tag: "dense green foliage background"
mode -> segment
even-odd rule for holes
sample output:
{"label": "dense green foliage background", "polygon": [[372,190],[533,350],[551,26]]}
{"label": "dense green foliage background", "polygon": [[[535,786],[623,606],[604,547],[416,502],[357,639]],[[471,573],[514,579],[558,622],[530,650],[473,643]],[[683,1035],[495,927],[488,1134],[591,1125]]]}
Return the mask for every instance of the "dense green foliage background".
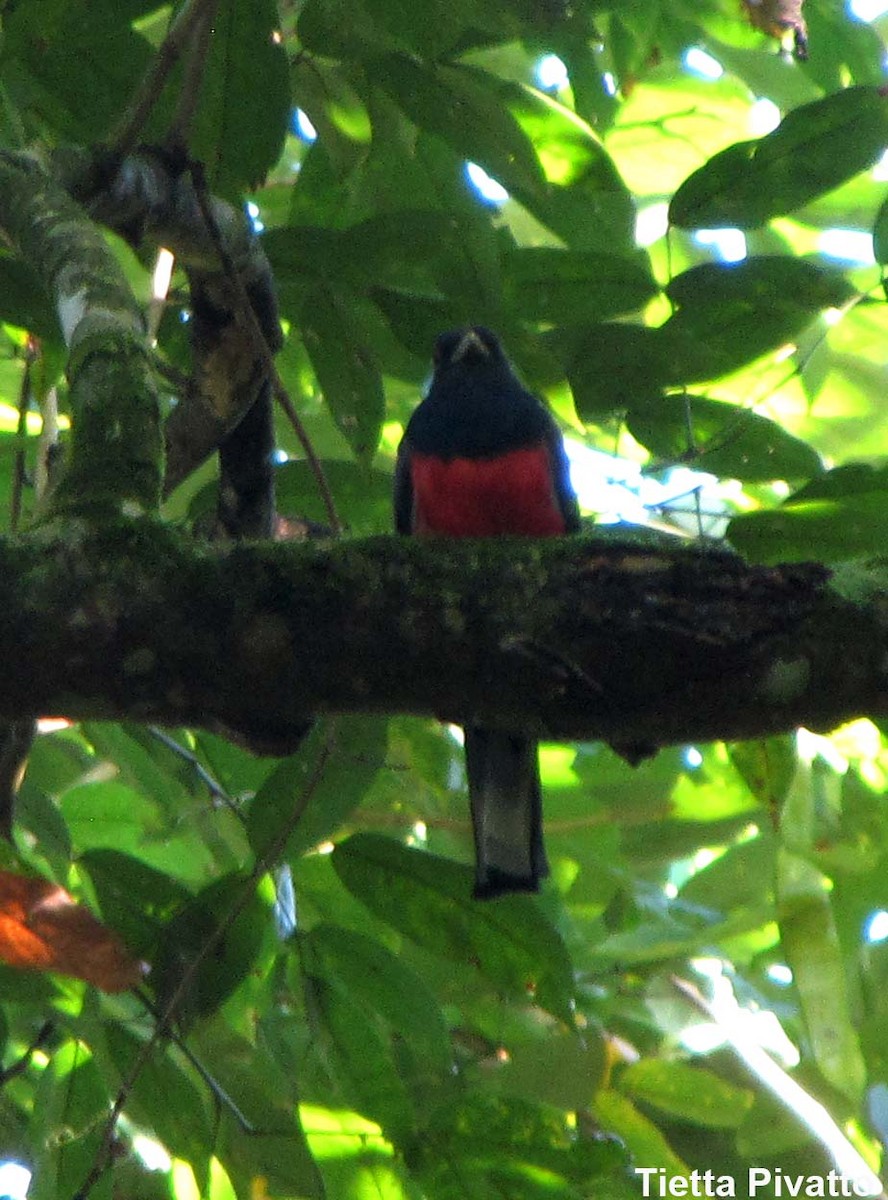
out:
{"label": "dense green foliage background", "polygon": [[[887,750],[879,727],[863,719],[827,738],[793,734],[756,744],[667,748],[634,771],[600,744],[543,747],[547,840],[554,874],[541,897],[471,902],[471,844],[460,748],[448,729],[397,715],[325,721],[292,759],[265,761],[205,733],[88,724],[39,734],[29,760],[5,865],[34,869],[71,889],[153,966],[145,990],[161,1006],[189,961],[233,904],[243,909],[201,968],[182,1012],[179,1041],[162,1041],[128,1085],[114,1164],[90,1193],[97,1197],[292,1197],[558,1200],[639,1195],[632,1166],[714,1171],[743,1181],[751,1164],[814,1177],[834,1163],[781,1084],[769,1090],[730,1047],[738,1034],[771,1048],[877,1170],[888,1135],[888,940],[872,917],[888,907]],[[888,260],[883,151],[888,139],[882,40],[834,0],[807,0],[810,59],[796,63],[748,23],[735,0],[304,0],[221,0],[192,145],[220,195],[254,202],[276,276],[287,339],[278,366],[321,458],[350,535],[389,530],[392,453],[424,380],[434,335],[468,320],[496,328],[528,384],[546,395],[568,433],[682,494],[698,480],[669,482],[671,468],[687,463],[724,481],[650,516],[694,531],[710,507],[729,516],[731,541],[752,558],[841,560],[888,550],[884,345],[888,318],[879,265]],[[32,1168],[34,1200],[68,1200],[93,1163],[110,1104],[153,1025],[140,998],[104,996],[75,980],[0,970],[4,1077],[0,1098],[0,1153]],[[119,121],[167,28],[171,9],[148,0],[9,0],[2,7],[0,136],[8,147],[100,144]],[[29,331],[41,340],[28,382],[35,394],[62,382],[58,332],[23,263],[0,258],[0,496],[13,495],[17,453],[32,457],[38,417],[18,418]],[[284,513],[326,519],[313,477],[282,421],[279,496]],[[306,804],[278,870],[246,901],[251,864],[295,803]],[[159,333],[158,356],[187,371],[186,296],[175,290]],[[821,234],[836,228],[874,233],[875,261],[862,266],[824,257]],[[719,1029],[676,988],[675,977],[741,1002]],[[168,502],[168,516],[180,521],[205,507],[214,469],[206,467]],[[699,230],[743,229],[748,257],[729,266]],[[466,178],[466,161],[481,165],[509,194],[502,204],[482,200]],[[134,287],[147,300],[151,265],[114,241]],[[543,54],[559,55],[569,82],[542,91],[534,71]],[[688,48],[704,49],[725,69],[710,79],[684,65]],[[148,137],[162,137],[179,76],[156,104]],[[297,107],[318,132],[311,143],[295,135]],[[21,1058],[48,1020],[38,1051]]]}

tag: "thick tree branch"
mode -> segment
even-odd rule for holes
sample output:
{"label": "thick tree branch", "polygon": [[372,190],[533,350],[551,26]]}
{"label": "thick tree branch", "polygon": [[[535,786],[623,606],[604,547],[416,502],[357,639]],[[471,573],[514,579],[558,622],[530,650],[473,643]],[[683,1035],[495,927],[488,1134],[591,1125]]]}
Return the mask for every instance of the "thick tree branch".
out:
{"label": "thick tree branch", "polygon": [[601,738],[625,748],[721,738],[743,739],[804,725],[825,729],[859,714],[888,714],[888,602],[883,567],[839,576],[841,588],[816,564],[752,568],[731,555],[685,548],[667,551],[601,535],[572,540],[445,543],[380,538],[334,546],[278,544],[205,548],[154,522],[140,521],[79,535],[0,541],[0,719],[56,714],[203,726],[236,733],[254,747],[280,752],[295,742],[313,713],[359,711],[406,712],[517,729],[555,738]]}
{"label": "thick tree branch", "polygon": [[162,448],[159,403],[151,375],[141,313],[123,274],[100,232],[78,207],[32,158],[4,153],[0,157],[0,227],[11,245],[34,270],[54,304],[69,352],[68,375],[74,420],[67,467],[52,500],[56,512],[112,510],[133,514],[154,510],[159,502],[162,468]]}
{"label": "thick tree branch", "polygon": [[[165,424],[166,474],[164,491],[167,495],[220,445],[268,387],[270,356],[282,342],[270,264],[245,214],[221,199],[199,197],[184,159],[176,160],[165,150],[145,148],[124,158],[112,154],[67,148],[55,156],[53,166],[72,195],[87,207],[89,214],[137,246],[147,243],[168,248],[188,277],[192,313],[191,334],[194,369],[190,387]],[[246,304],[255,315],[258,331],[240,316],[238,299],[232,293],[232,275],[243,290]]]}

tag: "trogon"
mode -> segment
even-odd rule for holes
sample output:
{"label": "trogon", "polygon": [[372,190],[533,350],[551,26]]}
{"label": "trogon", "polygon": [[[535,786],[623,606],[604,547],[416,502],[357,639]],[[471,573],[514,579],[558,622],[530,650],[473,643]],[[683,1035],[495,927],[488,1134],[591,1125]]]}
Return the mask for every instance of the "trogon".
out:
{"label": "trogon", "polygon": [[[561,434],[548,410],[518,381],[495,334],[477,325],[442,334],[435,343],[433,376],[427,394],[410,418],[398,451],[395,482],[395,521],[398,532],[423,536],[480,537],[503,535],[552,536],[578,531],[579,514]],[[536,742],[526,736],[469,725],[464,740],[476,859],[475,898],[491,898],[507,892],[534,891],[548,871],[543,842],[540,782]]]}

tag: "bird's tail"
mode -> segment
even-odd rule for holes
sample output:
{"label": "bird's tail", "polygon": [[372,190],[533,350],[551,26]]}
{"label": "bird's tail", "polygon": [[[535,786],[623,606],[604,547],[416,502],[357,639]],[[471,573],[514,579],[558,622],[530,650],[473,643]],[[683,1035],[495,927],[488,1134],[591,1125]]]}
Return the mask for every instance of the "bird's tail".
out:
{"label": "bird's tail", "polygon": [[536,743],[523,737],[476,727],[465,728],[465,752],[476,856],[475,898],[487,899],[511,892],[535,892],[548,871],[543,842],[541,794]]}

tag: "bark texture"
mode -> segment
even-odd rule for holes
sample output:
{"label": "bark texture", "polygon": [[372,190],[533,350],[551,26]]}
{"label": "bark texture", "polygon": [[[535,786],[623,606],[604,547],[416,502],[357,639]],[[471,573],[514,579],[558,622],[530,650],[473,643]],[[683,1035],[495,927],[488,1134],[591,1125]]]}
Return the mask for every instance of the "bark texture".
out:
{"label": "bark texture", "polygon": [[198,725],[235,734],[254,748],[280,753],[297,742],[312,714],[344,712],[408,712],[557,738],[601,738],[628,750],[694,740],[751,738],[803,725],[822,730],[860,714],[888,716],[888,594],[881,565],[834,577],[818,564],[751,567],[729,553],[683,548],[667,551],[603,534],[571,540],[444,543],[383,537],[344,544],[270,544],[206,548],[153,520],[118,521],[98,529],[70,522],[0,545],[0,720],[47,714]]}

